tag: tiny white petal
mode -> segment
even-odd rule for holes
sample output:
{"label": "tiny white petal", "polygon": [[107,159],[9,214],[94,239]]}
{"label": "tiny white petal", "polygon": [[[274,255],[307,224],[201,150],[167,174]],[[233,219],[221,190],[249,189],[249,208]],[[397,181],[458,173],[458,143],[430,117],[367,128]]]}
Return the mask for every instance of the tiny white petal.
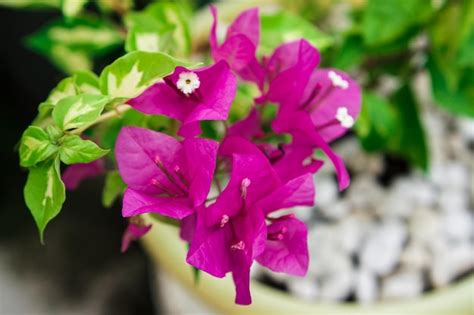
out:
{"label": "tiny white petal", "polygon": [[186,95],[193,93],[196,89],[198,89],[200,85],[200,81],[198,76],[196,73],[192,72],[183,72],[179,74],[179,78],[176,84],[177,88]]}
{"label": "tiny white petal", "polygon": [[354,118],[348,113],[348,109],[345,107],[339,107],[337,110],[336,116],[335,117],[340,123],[342,127],[347,128],[351,128],[354,124]]}
{"label": "tiny white petal", "polygon": [[349,85],[348,81],[345,80],[339,75],[334,71],[330,70],[328,73],[328,77],[331,81],[333,86],[343,88],[341,89],[346,89],[350,86]]}

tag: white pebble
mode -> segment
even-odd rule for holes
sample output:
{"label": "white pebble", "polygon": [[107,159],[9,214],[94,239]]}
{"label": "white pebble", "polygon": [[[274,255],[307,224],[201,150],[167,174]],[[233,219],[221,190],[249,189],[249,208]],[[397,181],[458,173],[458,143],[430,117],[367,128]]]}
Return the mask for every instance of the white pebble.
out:
{"label": "white pebble", "polygon": [[440,248],[436,251],[431,272],[431,278],[434,285],[438,287],[445,286],[455,278],[468,271],[474,268],[474,257],[473,255],[474,249],[471,243],[462,243],[454,246],[446,246],[446,250],[440,250]]}
{"label": "white pebble", "polygon": [[295,277],[290,279],[288,283],[288,287],[289,291],[297,297],[303,299],[307,301],[312,301],[316,300],[319,296],[320,291],[317,282],[313,279],[307,277],[305,278],[297,278]]}
{"label": "white pebble", "polygon": [[345,299],[349,295],[352,290],[354,286],[354,271],[350,268],[345,268],[339,270],[328,277],[324,278],[321,283],[321,296],[324,300],[333,301],[339,301]]}
{"label": "white pebble", "polygon": [[411,268],[422,269],[428,267],[431,262],[431,256],[427,249],[427,247],[420,242],[412,241],[403,251],[401,258],[401,263],[405,266]]}
{"label": "white pebble", "polygon": [[453,209],[450,211],[446,211],[443,215],[442,224],[442,228],[444,232],[449,239],[453,241],[465,241],[469,240],[472,236],[474,231],[474,218],[473,214],[466,210],[462,209]]}
{"label": "white pebble", "polygon": [[404,225],[397,221],[391,221],[382,224],[371,232],[369,238],[363,247],[361,254],[361,264],[365,267],[379,275],[385,275],[392,271],[399,261],[402,250],[403,243],[407,237],[407,233]]}
{"label": "white pebble", "polygon": [[365,269],[361,269],[357,274],[356,279],[355,289],[355,293],[357,300],[361,303],[366,304],[374,302],[378,297],[378,286],[376,276],[370,271]]}
{"label": "white pebble", "polygon": [[424,286],[422,273],[416,270],[403,270],[399,272],[384,279],[382,286],[382,298],[387,300],[402,299],[414,298],[421,294]]}

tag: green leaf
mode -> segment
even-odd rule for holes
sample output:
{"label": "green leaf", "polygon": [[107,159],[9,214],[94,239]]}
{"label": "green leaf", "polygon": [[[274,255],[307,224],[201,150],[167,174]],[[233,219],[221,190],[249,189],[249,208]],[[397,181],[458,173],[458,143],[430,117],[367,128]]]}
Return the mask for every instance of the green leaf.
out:
{"label": "green leaf", "polygon": [[58,147],[53,143],[51,141],[50,137],[47,132],[40,128],[35,126],[29,126],[23,134],[20,145],[19,154],[20,152],[20,165],[24,167],[30,167],[36,165],[36,164],[45,160],[50,157],[58,151]]}
{"label": "green leaf", "polygon": [[45,102],[52,104],[53,106],[57,104],[60,100],[68,96],[78,95],[78,91],[74,81],[74,77],[67,77],[59,82],[56,86],[50,93],[48,97]]}
{"label": "green leaf", "polygon": [[439,61],[435,56],[430,55],[427,63],[427,67],[431,75],[432,92],[437,104],[443,108],[454,114],[474,117],[474,80],[473,76],[474,68],[467,68],[464,70],[459,70],[451,76],[456,76],[450,80],[450,75],[442,71],[455,71],[453,70],[446,70],[440,65],[443,61]]}
{"label": "green leaf", "polygon": [[393,139],[390,144],[392,150],[399,153],[406,158],[413,164],[426,171],[429,165],[429,154],[424,129],[420,119],[416,102],[411,90],[408,85],[404,85],[394,96],[393,101],[397,106],[399,121],[398,132],[400,133],[399,137]]}
{"label": "green leaf", "polygon": [[405,33],[411,26],[421,24],[429,18],[433,12],[431,1],[419,0],[399,1],[401,0],[369,0],[364,13],[362,27],[362,31],[365,42],[369,46],[387,43],[394,40]]}
{"label": "green leaf", "polygon": [[64,15],[68,17],[74,17],[78,15],[83,9],[87,3],[89,1],[87,0],[61,0],[61,7],[63,14]]}
{"label": "green leaf", "polygon": [[103,20],[88,18],[69,18],[67,19],[59,19],[45,26],[35,33],[29,36],[26,42],[28,47],[50,59],[51,62],[67,73],[92,68],[92,57],[102,55],[118,47],[122,42],[122,38],[117,29],[112,25],[107,23]]}
{"label": "green leaf", "polygon": [[126,185],[121,178],[118,171],[112,171],[107,173],[106,177],[105,184],[102,195],[102,202],[103,206],[108,208],[112,206],[115,200],[125,191]]}
{"label": "green leaf", "polygon": [[131,98],[137,95],[144,89],[152,84],[157,80],[173,72],[174,68],[181,63],[167,55],[160,53],[145,52],[139,51],[134,51],[118,59],[103,70],[100,76],[100,84],[102,93],[117,98],[122,98],[126,99]]}
{"label": "green leaf", "polygon": [[57,126],[63,130],[67,130],[82,127],[92,123],[97,119],[103,110],[109,100],[108,96],[83,94],[82,95],[66,97],[59,102],[54,109],[52,115],[53,119]]}
{"label": "green leaf", "polygon": [[99,80],[98,76],[94,73],[90,71],[85,70],[76,72],[75,72],[72,78],[75,86],[79,93],[86,94],[101,95]]}
{"label": "green leaf", "polygon": [[191,47],[191,39],[189,27],[190,11],[183,3],[173,2],[160,2],[149,5],[143,12],[133,12],[128,14],[125,18],[125,23],[128,29],[127,38],[125,47],[128,52],[136,50],[151,52],[164,52],[179,56],[186,56],[190,53]]}
{"label": "green leaf", "polygon": [[3,6],[17,8],[58,8],[60,5],[60,0],[1,0],[0,2],[0,6]]}
{"label": "green leaf", "polygon": [[303,38],[307,40],[321,51],[323,51],[333,45],[333,38],[319,30],[317,27],[304,19],[296,15],[294,15],[286,11],[270,14],[261,14],[261,34],[259,48],[259,55],[270,54],[274,48],[283,43]]}
{"label": "green leaf", "polygon": [[393,102],[389,102],[378,96],[367,92],[364,93],[361,113],[356,124],[356,130],[360,141],[365,150],[371,152],[380,151],[384,151],[393,153],[403,157],[413,164],[425,170],[428,168],[429,156],[423,127],[420,120],[416,103],[409,88],[405,86],[398,91],[394,97]]}
{"label": "green leaf", "polygon": [[377,95],[366,92],[363,93],[363,102],[361,111],[355,127],[360,141],[365,150],[371,152],[388,149],[388,143],[393,135],[395,130],[400,127],[398,124],[396,113],[392,105]]}
{"label": "green leaf", "polygon": [[49,137],[52,142],[58,143],[59,139],[64,135],[64,132],[56,126],[52,124],[53,125],[48,125],[46,128],[46,132],[47,132]]}
{"label": "green leaf", "polygon": [[363,40],[359,34],[351,34],[345,38],[341,46],[337,51],[336,55],[333,60],[331,66],[339,69],[346,70],[353,66],[360,65],[364,57],[365,53],[363,42]]}
{"label": "green leaf", "polygon": [[28,178],[24,190],[24,195],[25,201],[33,216],[39,231],[42,244],[45,227],[52,219],[58,215],[65,200],[65,187],[60,177],[59,163],[59,159],[55,158],[53,159],[49,159],[34,167],[30,168]]}
{"label": "green leaf", "polygon": [[88,140],[83,140],[80,136],[74,135],[66,135],[63,139],[59,152],[61,161],[68,165],[72,164],[83,163],[88,163],[98,159],[102,157],[110,151],[102,149],[96,144],[92,141]]}

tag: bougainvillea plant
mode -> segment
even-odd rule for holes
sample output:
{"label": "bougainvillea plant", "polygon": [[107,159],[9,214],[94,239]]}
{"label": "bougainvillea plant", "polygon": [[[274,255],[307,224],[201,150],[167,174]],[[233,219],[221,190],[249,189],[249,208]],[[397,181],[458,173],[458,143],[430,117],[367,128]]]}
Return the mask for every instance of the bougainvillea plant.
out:
{"label": "bougainvillea plant", "polygon": [[[30,171],[24,192],[26,203],[33,215],[42,239],[45,227],[60,211],[65,199],[65,189],[74,189],[85,178],[107,173],[105,203],[111,203],[116,195],[123,193],[122,215],[130,221],[123,237],[122,251],[152,228],[141,215],[146,214],[178,226],[182,240],[190,245],[186,261],[195,268],[218,278],[231,272],[236,288],[236,304],[250,304],[250,268],[255,262],[274,271],[304,277],[308,268],[307,227],[292,214],[278,210],[314,205],[315,191],[313,176],[322,166],[321,156],[325,155],[334,167],[340,190],[349,186],[349,176],[342,159],[330,148],[330,143],[343,135],[353,126],[361,108],[361,93],[357,83],[339,69],[319,67],[321,57],[317,48],[303,38],[281,44],[269,55],[258,55],[260,30],[259,11],[255,8],[242,12],[229,26],[223,40],[218,40],[217,31],[218,16],[216,7],[210,6],[213,22],[209,39],[213,61],[205,66],[179,60],[163,53],[138,51],[130,52],[105,68],[98,77],[90,72],[79,72],[61,82],[40,107],[37,119],[23,134],[20,147],[21,165]],[[229,118],[230,109],[242,107],[236,94],[242,86],[253,88],[255,92],[252,106],[244,109],[246,116],[235,121]],[[209,123],[219,127],[209,132]],[[62,172],[61,163],[68,165]]]}

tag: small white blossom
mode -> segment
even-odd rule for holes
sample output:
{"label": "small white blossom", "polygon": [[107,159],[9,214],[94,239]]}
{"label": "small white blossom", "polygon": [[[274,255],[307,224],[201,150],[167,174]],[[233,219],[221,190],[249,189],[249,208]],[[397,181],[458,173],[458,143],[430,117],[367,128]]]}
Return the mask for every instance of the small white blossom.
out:
{"label": "small white blossom", "polygon": [[345,107],[339,107],[337,110],[336,116],[335,116],[338,121],[340,122],[342,127],[347,128],[351,128],[354,124],[354,118],[348,113],[348,109]]}
{"label": "small white blossom", "polygon": [[349,85],[348,81],[345,80],[339,75],[335,72],[331,70],[331,71],[328,72],[328,77],[331,81],[333,85],[333,86],[343,88],[341,89],[346,89],[350,86]]}
{"label": "small white blossom", "polygon": [[177,88],[186,95],[193,93],[196,89],[198,89],[200,85],[200,81],[198,76],[196,73],[192,72],[183,72],[179,74],[179,78],[176,84]]}

